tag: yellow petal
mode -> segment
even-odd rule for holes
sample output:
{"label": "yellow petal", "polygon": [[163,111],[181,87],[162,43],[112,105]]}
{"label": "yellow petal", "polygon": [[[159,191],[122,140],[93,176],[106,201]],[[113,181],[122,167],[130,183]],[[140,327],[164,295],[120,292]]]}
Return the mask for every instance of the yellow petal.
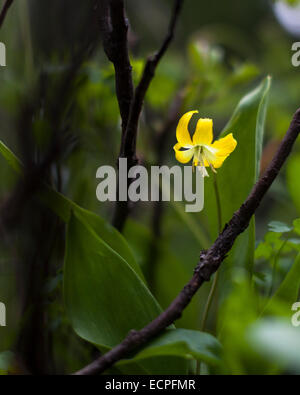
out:
{"label": "yellow petal", "polygon": [[193,145],[188,129],[188,125],[193,114],[199,112],[197,111],[190,111],[185,114],[180,118],[176,131],[176,136],[178,143],[183,147],[191,148]]}
{"label": "yellow petal", "polygon": [[214,142],[214,143],[210,146],[216,150],[216,155],[219,156],[227,156],[233,152],[236,147],[237,143],[237,142],[233,137],[232,133],[231,133],[226,136]]}
{"label": "yellow petal", "polygon": [[211,162],[212,165],[215,169],[220,168],[223,164],[223,163],[227,157],[225,156],[223,157],[219,157],[215,159],[215,160]]}
{"label": "yellow petal", "polygon": [[206,145],[211,144],[213,139],[213,123],[212,119],[204,118],[200,118],[197,123],[196,130],[193,136],[193,141],[194,145],[202,145],[200,144]]}
{"label": "yellow petal", "polygon": [[181,150],[179,149],[183,148],[178,142],[173,148],[175,152],[176,159],[181,163],[187,163],[192,159],[194,152],[194,148],[192,148],[185,150]]}

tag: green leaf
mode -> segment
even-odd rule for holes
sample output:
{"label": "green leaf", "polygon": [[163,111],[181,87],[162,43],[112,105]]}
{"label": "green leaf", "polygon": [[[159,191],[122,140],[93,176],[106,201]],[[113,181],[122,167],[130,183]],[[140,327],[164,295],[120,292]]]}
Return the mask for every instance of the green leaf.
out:
{"label": "green leaf", "polygon": [[131,329],[137,330],[142,328],[157,316],[162,311],[157,302],[145,285],[124,259],[98,237],[94,230],[90,227],[76,210],[71,216],[67,231],[67,241],[64,272],[64,292],[66,308],[73,327],[77,334],[86,340],[99,346],[110,348],[121,342]]}
{"label": "green leaf", "polygon": [[0,141],[0,152],[9,165],[11,166],[13,170],[20,175],[22,174],[22,163],[4,143]]}
{"label": "green leaf", "polygon": [[[129,264],[144,282],[144,277],[140,268],[136,261],[130,248],[124,237],[112,226],[106,221],[94,213],[84,209],[60,193],[46,185],[45,185],[39,193],[39,197],[43,203],[57,215],[66,223],[69,221],[72,210],[76,211],[81,220],[87,224],[96,232],[98,236],[114,250]],[[13,152],[0,141],[0,152],[7,161],[8,164],[19,174],[23,174],[23,167],[20,160],[13,154]]]}
{"label": "green leaf", "polygon": [[[267,77],[257,88],[248,94],[241,100],[228,124],[225,128],[220,137],[222,137],[232,132],[234,137],[237,141],[237,146],[235,150],[226,160],[216,175],[220,196],[222,215],[222,227],[227,223],[246,198],[258,178],[267,106],[267,101],[271,83],[271,78]],[[254,220],[253,218],[247,230],[239,236],[225,264],[225,268],[221,269],[224,279],[220,281],[227,287],[231,282],[232,274],[231,269],[234,267],[242,267],[250,275],[252,274],[254,257],[255,239],[255,231]],[[217,207],[212,176],[205,182],[205,201],[203,213],[206,215],[212,239],[216,238],[218,231],[218,222]]]}
{"label": "green leaf", "polygon": [[191,213],[187,213],[184,208],[182,204],[179,202],[172,201],[171,204],[177,214],[186,227],[191,233],[202,248],[209,248],[209,247],[211,243],[207,236],[196,219]]}
{"label": "green leaf", "polygon": [[264,358],[273,363],[276,363],[284,369],[289,369],[296,373],[300,373],[300,327],[293,327],[291,323],[283,320],[277,320],[265,319],[252,326],[249,331],[248,336],[250,344],[255,350],[258,353]]}
{"label": "green leaf", "polygon": [[271,221],[268,225],[270,231],[277,233],[285,233],[289,232],[293,230],[293,227],[291,227],[284,223],[279,221]]}
{"label": "green leaf", "polygon": [[290,315],[291,307],[292,304],[297,301],[299,292],[300,284],[300,252],[296,258],[292,266],[288,272],[286,276],[277,290],[269,302],[264,310],[264,314],[274,313],[285,315],[287,316]]}
{"label": "green leaf", "polygon": [[271,257],[273,253],[273,249],[271,245],[265,242],[260,242],[255,251],[255,259],[260,259],[262,258],[266,260],[271,258]]}
{"label": "green leaf", "polygon": [[189,359],[193,358],[211,365],[217,365],[220,361],[221,345],[215,337],[207,333],[185,329],[169,329],[153,340],[141,351],[134,357],[135,361],[141,360],[156,356],[181,356]]}
{"label": "green leaf", "polygon": [[300,235],[300,219],[298,218],[297,220],[296,218],[293,222],[294,231],[299,235]]}
{"label": "green leaf", "polygon": [[128,244],[124,237],[112,226],[106,221],[99,216],[92,212],[82,208],[78,206],[73,203],[74,209],[79,219],[83,222],[88,226],[92,228],[95,233],[111,248],[123,258],[131,267],[141,279],[145,282],[144,276],[141,269],[136,260],[131,249]]}
{"label": "green leaf", "polygon": [[285,301],[288,305],[288,307],[297,300],[300,286],[300,254],[298,254],[291,268],[275,294],[275,298],[276,297]]}
{"label": "green leaf", "polygon": [[298,156],[292,156],[289,160],[287,164],[287,187],[293,202],[298,212],[299,215],[300,213],[300,198],[299,200],[300,192],[300,176],[299,178],[300,170],[300,157]]}

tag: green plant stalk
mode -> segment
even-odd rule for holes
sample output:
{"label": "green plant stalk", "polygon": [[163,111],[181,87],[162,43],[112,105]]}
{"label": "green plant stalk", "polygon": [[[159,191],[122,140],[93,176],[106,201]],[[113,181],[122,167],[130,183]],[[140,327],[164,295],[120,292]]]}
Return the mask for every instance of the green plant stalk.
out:
{"label": "green plant stalk", "polygon": [[[213,282],[207,299],[207,301],[204,310],[201,323],[200,328],[201,331],[205,331],[206,322],[208,317],[209,312],[217,287],[218,280],[219,276],[219,272],[218,270],[214,276]],[[219,234],[221,233],[222,229],[222,217],[221,204],[219,191],[217,181],[216,175],[214,174],[213,173],[214,181],[214,188],[216,199],[217,208],[218,222],[218,230]],[[201,364],[197,361],[196,374],[201,374]]]}
{"label": "green plant stalk", "polygon": [[269,293],[269,296],[270,298],[272,294],[274,289],[275,284],[275,280],[276,276],[278,259],[280,255],[281,252],[286,244],[288,240],[287,238],[286,240],[284,240],[282,244],[274,256],[274,261],[272,273],[272,278],[271,285]]}
{"label": "green plant stalk", "polygon": [[[217,287],[219,272],[216,272],[213,281],[208,297],[205,307],[202,319],[201,326],[201,331],[204,331],[209,312],[210,307]],[[218,222],[218,227],[219,235],[222,231],[222,217],[221,204],[219,191],[217,181],[216,175],[215,174],[213,175],[214,179],[214,188],[216,199],[217,208]]]}

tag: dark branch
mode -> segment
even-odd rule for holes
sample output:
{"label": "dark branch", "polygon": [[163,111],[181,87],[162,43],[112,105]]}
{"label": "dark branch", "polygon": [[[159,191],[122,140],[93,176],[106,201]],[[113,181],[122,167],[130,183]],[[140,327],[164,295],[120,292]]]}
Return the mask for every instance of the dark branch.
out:
{"label": "dark branch", "polygon": [[127,128],[125,137],[125,141],[121,151],[121,156],[134,159],[136,154],[136,144],[139,118],[147,91],[154,76],[156,67],[168,48],[174,35],[176,24],[183,4],[183,0],[176,0],[171,19],[167,35],[161,47],[157,53],[148,58],[140,82],[136,88],[134,98],[131,109]]}
{"label": "dark branch", "polygon": [[115,70],[116,91],[122,122],[122,141],[123,141],[127,124],[134,93],[134,89],[132,77],[132,68],[130,62],[128,51],[128,42],[127,38],[128,26],[128,21],[125,14],[124,4],[123,0],[100,0],[98,10],[104,50],[109,60],[113,63]]}
{"label": "dark branch", "polygon": [[167,309],[145,327],[139,331],[131,331],[125,339],[118,345],[104,355],[76,373],[79,375],[91,375],[100,373],[128,355],[128,353],[147,343],[152,338],[165,329],[181,316],[184,310],[191,300],[194,295],[205,281],[209,281],[211,277],[218,269],[220,265],[232,247],[237,237],[248,227],[250,219],[255,212],[264,196],[277,176],[280,170],[291,151],[294,143],[297,138],[300,131],[300,107],[295,114],[288,130],[277,152],[265,173],[255,185],[247,198],[238,211],[236,211],[228,224],[226,224],[222,232],[218,237],[213,245],[206,251],[202,251],[200,255],[200,260],[195,270],[192,278],[170,305]]}
{"label": "dark branch", "polygon": [[[177,21],[183,4],[183,0],[175,0],[175,5],[172,14],[171,20],[167,34],[160,49],[152,56],[148,58],[140,81],[135,90],[133,100],[131,106],[127,126],[124,134],[123,132],[120,153],[120,157],[127,158],[128,162],[128,168],[136,165],[138,161],[136,155],[136,146],[139,120],[146,94],[155,73],[156,67],[168,48],[173,38]],[[117,229],[121,231],[123,227],[130,210],[130,202],[118,202],[115,209],[113,224]]]}
{"label": "dark branch", "polygon": [[14,0],[6,0],[2,8],[0,15],[0,29],[1,29],[5,19],[8,11]]}

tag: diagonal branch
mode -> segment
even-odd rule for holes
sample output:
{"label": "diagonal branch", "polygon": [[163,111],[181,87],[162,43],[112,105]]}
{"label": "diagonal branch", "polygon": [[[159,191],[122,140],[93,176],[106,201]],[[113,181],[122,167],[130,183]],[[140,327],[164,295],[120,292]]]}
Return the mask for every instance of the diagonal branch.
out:
{"label": "diagonal branch", "polygon": [[295,114],[288,130],[278,150],[271,163],[264,174],[255,185],[246,200],[234,214],[230,222],[226,224],[222,232],[211,247],[207,250],[200,253],[200,261],[195,269],[193,277],[173,301],[168,308],[155,319],[142,329],[138,331],[131,331],[125,339],[118,345],[104,355],[76,373],[78,375],[92,375],[101,373],[118,361],[128,356],[128,353],[145,344],[153,337],[165,329],[180,317],[194,295],[205,281],[209,281],[211,277],[218,269],[220,265],[232,247],[237,237],[248,227],[250,219],[255,212],[264,196],[277,176],[280,170],[290,153],[294,143],[297,138],[300,131],[300,107]]}
{"label": "diagonal branch", "polygon": [[0,15],[0,28],[2,28],[2,26],[6,17],[6,15],[8,11],[14,0],[6,0],[2,8]]}

